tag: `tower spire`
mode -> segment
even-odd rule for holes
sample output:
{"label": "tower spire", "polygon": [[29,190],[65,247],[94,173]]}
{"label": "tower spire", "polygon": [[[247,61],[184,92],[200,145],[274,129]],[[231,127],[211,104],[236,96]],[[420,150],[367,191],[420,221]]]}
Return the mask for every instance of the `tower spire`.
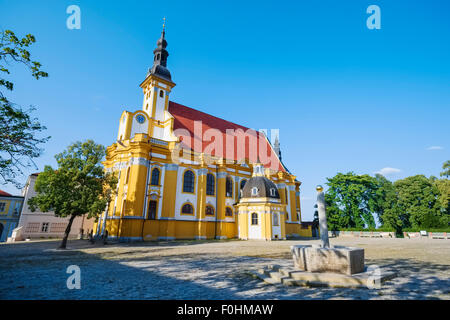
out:
{"label": "tower spire", "polygon": [[281,152],[279,140],[277,135],[274,142],[274,151],[275,151],[277,156],[278,156],[280,160],[281,162]]}
{"label": "tower spire", "polygon": [[163,26],[160,39],[158,39],[157,44],[157,48],[153,51],[154,55],[154,59],[152,68],[150,68],[148,74],[152,74],[160,77],[166,80],[171,81],[171,76],[170,72],[167,68],[167,57],[170,55],[166,49],[167,45],[167,41],[165,39],[165,16],[163,19]]}

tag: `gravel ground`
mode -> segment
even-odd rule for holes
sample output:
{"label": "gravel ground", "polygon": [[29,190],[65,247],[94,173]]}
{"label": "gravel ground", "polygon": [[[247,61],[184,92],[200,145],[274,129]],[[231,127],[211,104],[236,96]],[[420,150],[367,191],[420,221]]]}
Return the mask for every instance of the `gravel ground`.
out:
{"label": "gravel ground", "polygon": [[[250,276],[248,271],[270,264],[289,266],[293,264],[289,251],[290,245],[318,243],[318,240],[290,241],[184,241],[124,244],[112,243],[105,246],[100,244],[93,245],[84,240],[69,241],[68,250],[56,250],[59,241],[44,240],[0,245],[0,299],[365,299],[450,299],[450,240],[426,239],[394,239],[339,238],[330,240],[331,244],[361,247],[365,249],[366,265],[377,265],[383,269],[397,271],[398,277],[383,284],[381,289],[358,289],[290,287],[279,285],[269,285]],[[78,265],[81,271],[81,289],[69,290],[65,284],[70,275],[66,272],[68,265]]]}

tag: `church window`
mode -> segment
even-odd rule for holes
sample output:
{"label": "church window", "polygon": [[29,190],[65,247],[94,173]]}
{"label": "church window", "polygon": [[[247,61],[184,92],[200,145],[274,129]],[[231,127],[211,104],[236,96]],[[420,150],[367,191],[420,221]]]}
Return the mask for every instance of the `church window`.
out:
{"label": "church window", "polygon": [[7,202],[0,202],[0,212],[4,212],[5,211],[6,203]]}
{"label": "church window", "polygon": [[258,225],[258,214],[256,213],[252,213],[251,218],[251,224],[254,225]]}
{"label": "church window", "polygon": [[150,202],[149,200],[148,215],[148,219],[150,220],[154,220],[156,219],[157,207],[157,201],[153,200],[151,200]]}
{"label": "church window", "polygon": [[230,207],[226,207],[225,213],[225,217],[226,216],[232,217],[233,216],[232,209]]}
{"label": "church window", "polygon": [[276,195],[275,190],[276,189],[272,188],[270,190],[270,194],[271,196],[275,196]]}
{"label": "church window", "polygon": [[243,189],[247,181],[244,179],[242,181],[241,179],[240,185],[239,198],[241,198],[243,193],[242,189]]}
{"label": "church window", "polygon": [[183,214],[193,214],[194,210],[193,211],[193,206],[190,204],[186,204],[184,205],[183,206],[181,212]]}
{"label": "church window", "polygon": [[214,196],[215,194],[215,178],[213,174],[208,173],[207,175],[207,179],[206,194],[209,195]]}
{"label": "church window", "polygon": [[273,215],[273,226],[279,226],[279,217],[278,213],[275,212]]}
{"label": "church window", "polygon": [[190,170],[188,170],[184,173],[183,180],[183,192],[192,193],[194,193],[195,181],[195,177],[194,173]]}
{"label": "church window", "polygon": [[164,96],[164,91],[162,90],[160,90],[160,94],[159,94],[162,99]]}
{"label": "church window", "polygon": [[207,207],[206,205],[205,214],[206,215],[214,215],[214,207],[208,205]]}
{"label": "church window", "polygon": [[155,185],[155,186],[159,185],[160,170],[158,168],[154,168],[152,171],[151,178],[151,185]]}
{"label": "church window", "polygon": [[232,197],[233,189],[233,183],[231,178],[229,177],[227,177],[226,180],[226,196],[228,197]]}
{"label": "church window", "polygon": [[257,187],[253,187],[251,190],[252,197],[253,196],[257,196],[258,195],[258,191],[259,191]]}

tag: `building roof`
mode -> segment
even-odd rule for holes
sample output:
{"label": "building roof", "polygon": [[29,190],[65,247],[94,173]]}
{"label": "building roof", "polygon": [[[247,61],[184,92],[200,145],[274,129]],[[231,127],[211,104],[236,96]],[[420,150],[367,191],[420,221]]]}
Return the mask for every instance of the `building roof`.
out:
{"label": "building roof", "polygon": [[0,196],[12,196],[12,195],[2,190],[0,190]]}
{"label": "building roof", "polygon": [[[280,195],[276,186],[271,180],[266,177],[262,176],[254,176],[248,180],[242,190],[242,198],[256,198],[263,197],[276,199],[280,199]],[[256,188],[256,193],[253,193],[251,189]],[[270,189],[274,189],[271,193]]]}
{"label": "building roof", "polygon": [[[205,113],[171,101],[169,101],[169,111],[174,118],[174,134],[181,138],[183,148],[189,149],[199,153],[205,153],[214,156],[237,161],[242,160],[244,158],[252,163],[261,162],[265,168],[269,168],[273,170],[287,172],[264,134],[248,128]],[[217,129],[216,133],[222,134],[223,147],[216,150],[210,146],[215,141],[214,134],[209,141],[205,138],[202,142],[200,135],[204,135],[208,129]],[[194,131],[194,121],[201,121],[201,132],[197,133],[198,129]],[[235,136],[226,130],[238,130],[238,136]],[[245,147],[242,151],[243,144],[239,142],[245,139]],[[193,137],[193,141],[185,138],[186,136]],[[183,133],[181,129],[188,130]]]}

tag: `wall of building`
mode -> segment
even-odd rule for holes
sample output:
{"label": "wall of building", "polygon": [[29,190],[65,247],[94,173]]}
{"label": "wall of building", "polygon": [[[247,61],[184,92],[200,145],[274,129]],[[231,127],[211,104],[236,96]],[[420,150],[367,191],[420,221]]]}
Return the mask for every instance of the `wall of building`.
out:
{"label": "wall of building", "polygon": [[11,236],[13,229],[17,227],[18,224],[23,203],[23,197],[5,196],[0,196],[0,242],[7,241],[7,238]]}
{"label": "wall of building", "polygon": [[[31,175],[28,180],[26,185],[22,192],[24,199],[24,203],[18,224],[18,226],[22,226],[22,237],[25,238],[35,239],[42,238],[62,238],[70,218],[64,218],[56,217],[53,212],[43,212],[37,211],[33,212],[29,209],[28,202],[29,199],[36,195],[34,187],[37,175]],[[69,237],[74,238],[78,236],[81,228],[83,228],[85,233],[93,229],[94,222],[93,219],[82,218],[81,216],[74,219]]]}

